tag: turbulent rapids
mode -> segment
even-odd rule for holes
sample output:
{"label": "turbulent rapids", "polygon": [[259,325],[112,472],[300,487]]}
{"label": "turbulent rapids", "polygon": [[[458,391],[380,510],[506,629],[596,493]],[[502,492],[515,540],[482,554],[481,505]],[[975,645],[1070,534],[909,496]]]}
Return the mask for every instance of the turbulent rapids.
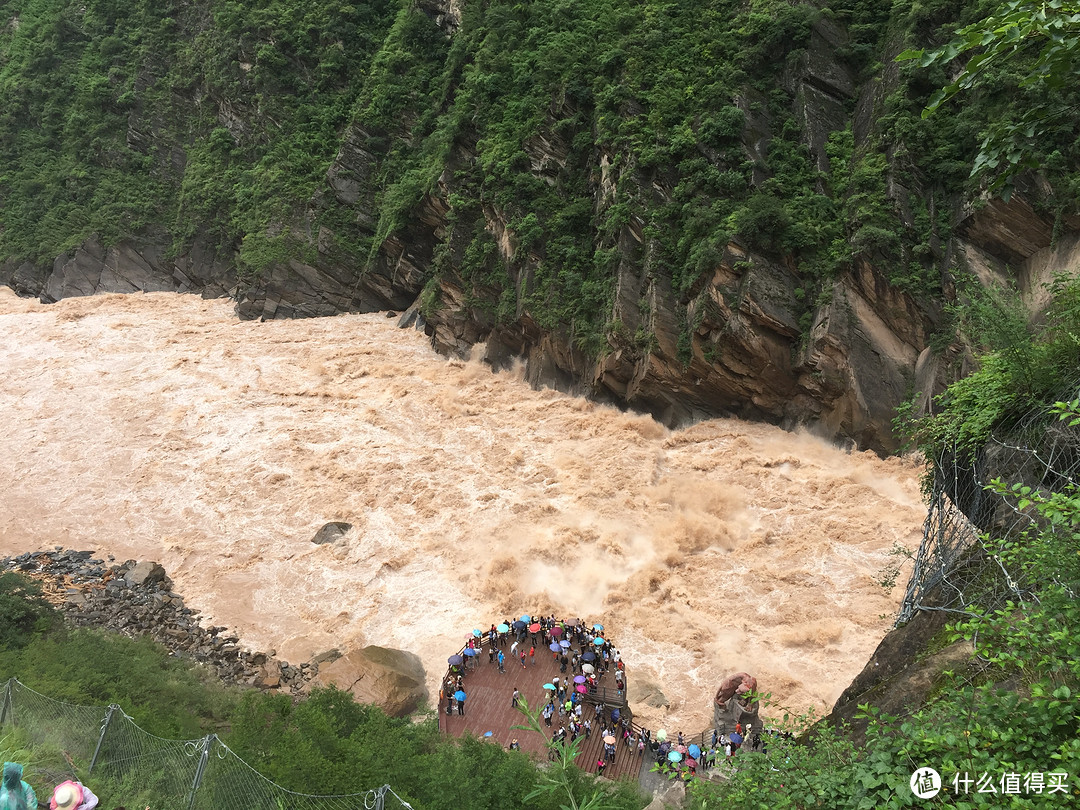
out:
{"label": "turbulent rapids", "polygon": [[[644,719],[699,731],[709,721],[713,691],[723,676],[741,670],[756,674],[762,689],[793,708],[828,707],[867,661],[900,597],[874,582],[894,544],[917,546],[923,513],[914,463],[839,450],[810,436],[732,420],[711,420],[680,430],[549,390],[533,391],[513,372],[494,374],[480,361],[449,360],[434,353],[420,333],[399,330],[381,314],[295,321],[237,322],[229,301],[163,294],[77,298],[46,307],[0,288],[0,489],[0,551],[5,554],[61,546],[163,563],[190,607],[241,636],[243,643],[299,663],[328,648],[375,644],[415,651],[425,661],[432,687],[468,631],[512,613],[553,613],[604,622],[638,681],[652,681],[669,698],[668,709],[637,708]],[[313,545],[310,538],[328,521],[346,521],[354,527],[336,543]]]}

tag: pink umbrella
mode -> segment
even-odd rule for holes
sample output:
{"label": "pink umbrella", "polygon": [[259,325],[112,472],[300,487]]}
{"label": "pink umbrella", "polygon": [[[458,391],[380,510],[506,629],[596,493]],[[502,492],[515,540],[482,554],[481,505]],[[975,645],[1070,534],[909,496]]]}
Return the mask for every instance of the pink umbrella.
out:
{"label": "pink umbrella", "polygon": [[577,692],[581,693],[585,693],[587,690],[586,686],[582,684],[578,684],[575,688]]}
{"label": "pink umbrella", "polygon": [[557,626],[552,628],[550,632],[553,637],[559,637],[562,633],[562,628]]}

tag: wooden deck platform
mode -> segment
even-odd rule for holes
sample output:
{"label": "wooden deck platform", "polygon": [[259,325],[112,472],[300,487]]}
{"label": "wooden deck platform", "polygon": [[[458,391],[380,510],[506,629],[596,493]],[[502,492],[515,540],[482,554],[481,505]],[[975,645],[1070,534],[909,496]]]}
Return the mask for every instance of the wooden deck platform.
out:
{"label": "wooden deck platform", "polygon": [[[546,743],[561,724],[558,713],[554,716],[552,728],[542,725],[547,733],[546,740],[533,731],[512,728],[524,724],[524,717],[510,706],[515,686],[531,707],[542,707],[547,701],[547,692],[542,685],[551,682],[553,677],[573,678],[573,672],[560,673],[558,662],[546,645],[536,651],[536,665],[527,665],[525,669],[509,655],[509,643],[505,648],[505,673],[499,673],[497,663],[488,663],[488,648],[486,641],[475,663],[467,668],[463,683],[467,697],[463,716],[447,715],[445,699],[439,709],[440,730],[455,736],[470,734],[482,738],[487,731],[492,731],[491,742],[507,748],[515,737],[523,750],[542,760],[547,757]],[[632,751],[620,739],[616,749],[615,762],[608,762],[604,777],[637,779],[642,762],[635,747]],[[603,745],[595,723],[591,737],[583,745],[576,763],[583,770],[593,773],[602,754]],[[613,675],[610,671],[602,677],[600,683],[601,687],[614,687]],[[594,719],[594,707],[586,703],[583,717]]]}

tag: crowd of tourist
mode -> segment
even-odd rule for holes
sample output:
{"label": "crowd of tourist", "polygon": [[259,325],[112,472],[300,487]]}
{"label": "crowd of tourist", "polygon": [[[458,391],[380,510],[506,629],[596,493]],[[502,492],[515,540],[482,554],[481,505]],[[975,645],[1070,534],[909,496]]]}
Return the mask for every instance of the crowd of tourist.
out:
{"label": "crowd of tourist", "polygon": [[[672,741],[662,729],[654,733],[634,725],[625,701],[626,669],[618,649],[607,638],[602,625],[587,625],[578,619],[560,620],[554,616],[540,617],[524,615],[517,619],[492,623],[487,630],[474,629],[460,653],[449,658],[449,668],[441,696],[447,714],[465,715],[465,677],[486,656],[489,665],[497,666],[499,674],[536,667],[542,656],[549,655],[560,671],[545,685],[539,716],[550,731],[551,743],[569,743],[599,735],[602,739],[601,755],[588,768],[602,775],[622,749],[628,757],[654,758],[658,769],[672,778],[693,779],[721,766],[744,749],[766,753],[775,732],[738,724],[732,734],[711,733],[711,740],[695,737],[696,742],[686,741],[681,731]],[[516,708],[523,698],[516,682],[510,695],[510,708]],[[548,748],[551,759],[558,757],[557,744]],[[515,737],[509,747],[521,748]]]}

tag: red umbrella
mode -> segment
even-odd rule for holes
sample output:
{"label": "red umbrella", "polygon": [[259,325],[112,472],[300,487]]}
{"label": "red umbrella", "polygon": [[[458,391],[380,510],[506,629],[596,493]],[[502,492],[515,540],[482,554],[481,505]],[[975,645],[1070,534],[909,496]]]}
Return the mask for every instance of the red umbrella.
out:
{"label": "red umbrella", "polygon": [[540,623],[534,623],[528,626],[529,631],[534,633],[540,630]]}
{"label": "red umbrella", "polygon": [[559,637],[562,633],[562,628],[557,626],[551,629],[550,632],[553,637]]}

